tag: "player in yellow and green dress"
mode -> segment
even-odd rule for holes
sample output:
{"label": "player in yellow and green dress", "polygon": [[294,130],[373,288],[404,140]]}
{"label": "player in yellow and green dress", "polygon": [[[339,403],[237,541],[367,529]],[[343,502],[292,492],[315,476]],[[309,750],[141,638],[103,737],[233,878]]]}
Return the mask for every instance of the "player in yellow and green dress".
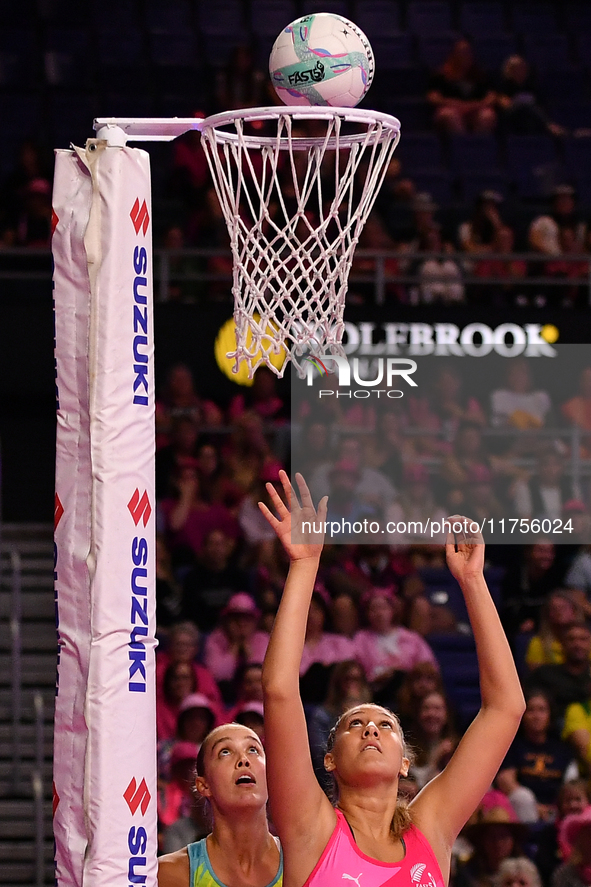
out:
{"label": "player in yellow and green dress", "polygon": [[197,758],[195,787],[200,796],[210,803],[213,822],[212,832],[204,839],[159,859],[158,883],[160,887],[282,887],[283,863],[279,841],[270,834],[266,814],[267,793],[265,752],[258,736],[251,730],[239,724],[225,724],[216,728],[205,738]]}

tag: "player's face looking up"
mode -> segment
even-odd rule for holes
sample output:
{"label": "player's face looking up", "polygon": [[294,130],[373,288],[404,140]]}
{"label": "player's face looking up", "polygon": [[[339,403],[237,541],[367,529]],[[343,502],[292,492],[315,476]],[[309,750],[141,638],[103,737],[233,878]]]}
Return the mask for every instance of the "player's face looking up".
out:
{"label": "player's face looking up", "polygon": [[358,785],[367,781],[396,781],[400,775],[407,775],[409,764],[404,741],[397,718],[385,708],[371,704],[354,707],[344,714],[339,721],[333,737],[329,737],[329,749],[325,757],[325,767],[329,772],[333,772],[340,788],[345,785]]}
{"label": "player's face looking up", "polygon": [[255,732],[239,724],[225,724],[213,730],[206,739],[204,752],[198,760],[198,770],[203,771],[196,777],[196,790],[204,797],[209,799],[214,807],[225,810],[231,807],[264,807],[267,801],[266,762],[263,747]]}

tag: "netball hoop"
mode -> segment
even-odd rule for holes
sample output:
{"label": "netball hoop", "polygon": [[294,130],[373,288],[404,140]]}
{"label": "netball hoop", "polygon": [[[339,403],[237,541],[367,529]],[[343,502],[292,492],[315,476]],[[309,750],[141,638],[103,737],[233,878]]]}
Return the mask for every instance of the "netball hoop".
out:
{"label": "netball hoop", "polygon": [[[299,359],[306,354],[343,354],[344,308],[353,253],[385,175],[400,134],[400,121],[389,115],[361,109],[292,106],[249,109],[212,115],[199,123],[203,145],[230,236],[233,261],[233,289],[237,347],[227,355],[235,359],[235,369],[246,360],[251,376],[262,362],[280,377],[291,358],[300,376],[305,372]],[[271,356],[286,352],[286,359],[279,369],[271,362]]]}

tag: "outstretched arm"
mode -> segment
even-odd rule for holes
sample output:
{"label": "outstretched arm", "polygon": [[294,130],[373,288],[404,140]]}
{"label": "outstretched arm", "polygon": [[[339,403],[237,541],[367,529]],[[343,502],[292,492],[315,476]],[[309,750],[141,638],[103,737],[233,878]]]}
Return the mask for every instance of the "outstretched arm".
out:
{"label": "outstretched arm", "polygon": [[302,476],[296,476],[302,502],[301,506],[285,472],[280,472],[287,503],[283,502],[271,484],[266,484],[278,517],[274,516],[262,502],[260,508],[281,541],[290,557],[290,568],[265,657],[262,676],[265,716],[265,743],[267,758],[267,774],[272,817],[282,843],[286,859],[289,863],[292,883],[304,883],[318,860],[334,828],[335,814],[332,806],[317,782],[311,759],[305,718],[299,692],[299,668],[304,645],[307,617],[323,544],[323,529],[326,518],[326,498],[321,501],[316,514],[309,491]]}
{"label": "outstretched arm", "polygon": [[446,768],[418,795],[412,806],[417,823],[431,842],[444,872],[449,868],[449,851],[457,835],[477,806],[493,780],[515,735],[525,708],[524,698],[511,652],[484,577],[484,542],[479,532],[471,534],[470,527],[477,527],[469,519],[456,515],[448,519],[452,527],[459,531],[449,535],[446,547],[447,563],[463,592],[477,649],[481,695],[481,709],[462,739]]}

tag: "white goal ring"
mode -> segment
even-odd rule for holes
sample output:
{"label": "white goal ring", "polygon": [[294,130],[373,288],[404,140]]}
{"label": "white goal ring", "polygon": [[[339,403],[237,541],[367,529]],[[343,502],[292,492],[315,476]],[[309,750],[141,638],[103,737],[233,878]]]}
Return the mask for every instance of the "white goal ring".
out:
{"label": "white goal ring", "polygon": [[221,127],[234,124],[238,120],[250,122],[290,118],[294,120],[329,120],[339,118],[341,122],[364,124],[368,129],[372,126],[382,126],[383,132],[376,142],[400,138],[400,120],[388,114],[357,108],[348,108],[328,106],[271,106],[224,112],[212,115],[199,122],[199,129],[206,138],[208,130],[215,130],[214,141],[219,144],[241,142],[254,149],[266,147],[284,150],[307,150],[321,144],[327,149],[342,148],[362,143],[367,139],[367,131],[335,137],[330,137],[327,141],[321,137],[309,138],[301,138],[284,135],[274,136],[239,135],[235,132],[225,131]]}

